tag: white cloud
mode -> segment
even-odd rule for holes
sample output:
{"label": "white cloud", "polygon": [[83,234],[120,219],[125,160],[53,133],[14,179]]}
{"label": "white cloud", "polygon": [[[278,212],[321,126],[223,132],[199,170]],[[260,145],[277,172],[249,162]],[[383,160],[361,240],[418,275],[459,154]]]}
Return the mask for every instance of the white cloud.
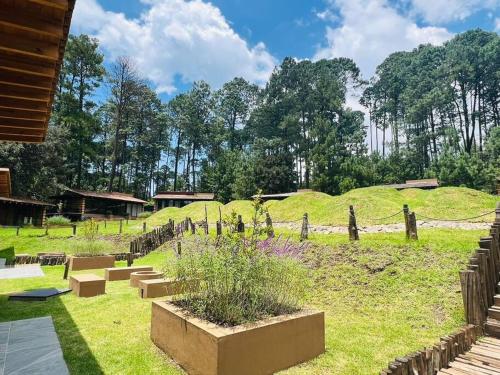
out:
{"label": "white cloud", "polygon": [[83,32],[97,37],[107,56],[112,59],[125,55],[133,58],[141,74],[155,84],[158,92],[175,92],[175,77],[179,76],[185,83],[203,79],[216,87],[237,76],[241,76],[255,83],[262,83],[266,81],[276,64],[276,60],[267,50],[262,42],[252,47],[233,30],[218,8],[200,0],[187,1],[181,0],[141,0],[148,7],[139,19],[129,19],[123,14],[104,10],[96,0],[78,0],[73,18],[73,31],[79,33]]}
{"label": "white cloud", "polygon": [[412,12],[417,14],[422,17],[425,21],[435,24],[443,24],[451,21],[462,20],[479,11],[484,10],[494,10],[499,8],[500,4],[500,0],[416,0],[412,0]]}
{"label": "white cloud", "polygon": [[350,57],[357,63],[365,77],[372,76],[377,65],[381,63],[390,53],[402,50],[410,50],[419,45],[427,43],[440,44],[453,36],[445,28],[435,27],[420,27],[412,20],[400,14],[384,0],[332,0],[329,8],[338,12],[342,20],[341,24],[337,27],[326,26],[326,44],[318,48],[315,59],[339,57]]}

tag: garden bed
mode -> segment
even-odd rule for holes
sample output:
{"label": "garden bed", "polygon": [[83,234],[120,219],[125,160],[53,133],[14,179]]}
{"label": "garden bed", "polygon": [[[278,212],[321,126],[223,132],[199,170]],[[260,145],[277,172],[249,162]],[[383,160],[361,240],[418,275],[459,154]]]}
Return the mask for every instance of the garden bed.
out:
{"label": "garden bed", "polygon": [[230,327],[223,327],[191,316],[184,310],[171,303],[154,301],[152,306],[151,339],[158,347],[169,355],[190,374],[215,374],[219,375],[232,374],[266,374],[273,373],[312,359],[325,352],[324,312],[303,310],[296,313],[262,320],[254,323]]}
{"label": "garden bed", "polygon": [[115,261],[115,257],[112,255],[101,255],[97,256],[71,256],[69,260],[69,269],[72,271],[109,268],[114,267]]}

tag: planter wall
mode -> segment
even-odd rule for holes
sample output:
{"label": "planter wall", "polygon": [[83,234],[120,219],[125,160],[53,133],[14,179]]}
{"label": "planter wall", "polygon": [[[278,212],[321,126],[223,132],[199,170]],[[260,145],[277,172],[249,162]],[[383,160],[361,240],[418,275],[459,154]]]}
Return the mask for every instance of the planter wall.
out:
{"label": "planter wall", "polygon": [[70,261],[69,268],[72,271],[84,270],[95,269],[100,269],[114,267],[115,257],[111,255],[107,256],[80,257],[74,256],[70,257]]}
{"label": "planter wall", "polygon": [[154,343],[183,367],[189,374],[212,375],[247,375],[270,374],[312,359],[325,352],[324,312],[302,311],[298,313],[264,320],[259,322],[228,328],[223,327],[189,316],[181,309],[170,303],[154,301],[152,307],[151,338]]}
{"label": "planter wall", "polygon": [[161,279],[164,275],[160,272],[154,271],[139,271],[135,272],[130,273],[130,286],[138,288],[139,286],[138,284],[140,280],[157,279]]}

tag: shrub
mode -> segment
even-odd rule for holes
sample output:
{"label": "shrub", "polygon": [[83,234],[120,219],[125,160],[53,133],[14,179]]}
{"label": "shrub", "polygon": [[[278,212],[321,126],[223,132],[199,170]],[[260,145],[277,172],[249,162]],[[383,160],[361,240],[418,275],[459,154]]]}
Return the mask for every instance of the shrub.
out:
{"label": "shrub", "polygon": [[111,243],[106,241],[93,240],[95,241],[80,241],[75,244],[74,248],[74,252],[76,256],[95,256],[107,254],[112,252],[113,247]]}
{"label": "shrub", "polygon": [[63,216],[57,215],[55,216],[54,216],[47,218],[47,224],[50,225],[69,225],[71,222],[71,220]]}
{"label": "shrub", "polygon": [[152,214],[152,212],[147,211],[143,211],[145,212],[142,212],[138,214],[138,218],[149,218]]}
{"label": "shrub", "polygon": [[167,274],[175,276],[178,281],[199,280],[199,289],[195,291],[187,289],[185,294],[175,297],[173,302],[199,317],[220,325],[232,326],[255,321],[268,317],[292,313],[300,310],[309,285],[308,270],[299,259],[297,246],[283,246],[282,240],[264,241],[259,239],[262,232],[261,218],[263,210],[261,203],[254,203],[253,227],[248,238],[244,238],[243,234],[230,231],[216,240],[211,240],[207,237],[192,237],[191,241],[184,244],[181,254],[174,258],[167,266]]}
{"label": "shrub", "polygon": [[6,263],[9,264],[11,264],[15,259],[15,254],[14,247],[8,247],[10,248],[1,249],[0,252],[0,258],[2,258],[6,259]]}

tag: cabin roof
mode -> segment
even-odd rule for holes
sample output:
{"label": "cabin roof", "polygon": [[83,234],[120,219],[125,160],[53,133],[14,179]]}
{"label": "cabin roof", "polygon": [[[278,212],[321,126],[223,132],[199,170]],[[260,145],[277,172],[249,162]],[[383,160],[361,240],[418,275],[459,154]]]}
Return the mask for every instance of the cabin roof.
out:
{"label": "cabin roof", "polygon": [[6,197],[0,196],[0,202],[4,202],[18,204],[33,205],[50,207],[48,206],[55,206],[55,205],[45,202],[32,199],[23,198],[17,197]]}
{"label": "cabin roof", "polygon": [[383,185],[384,187],[388,187],[397,189],[399,190],[413,188],[419,188],[430,189],[439,187],[439,183],[437,179],[423,179],[419,180],[407,180],[406,183],[400,184],[395,184]]}
{"label": "cabin roof", "polygon": [[0,140],[33,143],[40,143],[45,141],[50,114],[69,31],[75,0],[2,0],[0,8]]}
{"label": "cabin roof", "polygon": [[152,199],[159,200],[165,199],[178,200],[204,201],[214,200],[214,193],[192,192],[177,192],[173,191],[171,192],[158,192]]}
{"label": "cabin roof", "polygon": [[114,200],[132,203],[146,204],[147,202],[138,198],[136,198],[131,194],[122,193],[118,192],[100,192],[88,191],[76,189],[66,189],[63,194],[54,198],[66,197],[72,194],[84,197],[94,198],[99,199]]}

